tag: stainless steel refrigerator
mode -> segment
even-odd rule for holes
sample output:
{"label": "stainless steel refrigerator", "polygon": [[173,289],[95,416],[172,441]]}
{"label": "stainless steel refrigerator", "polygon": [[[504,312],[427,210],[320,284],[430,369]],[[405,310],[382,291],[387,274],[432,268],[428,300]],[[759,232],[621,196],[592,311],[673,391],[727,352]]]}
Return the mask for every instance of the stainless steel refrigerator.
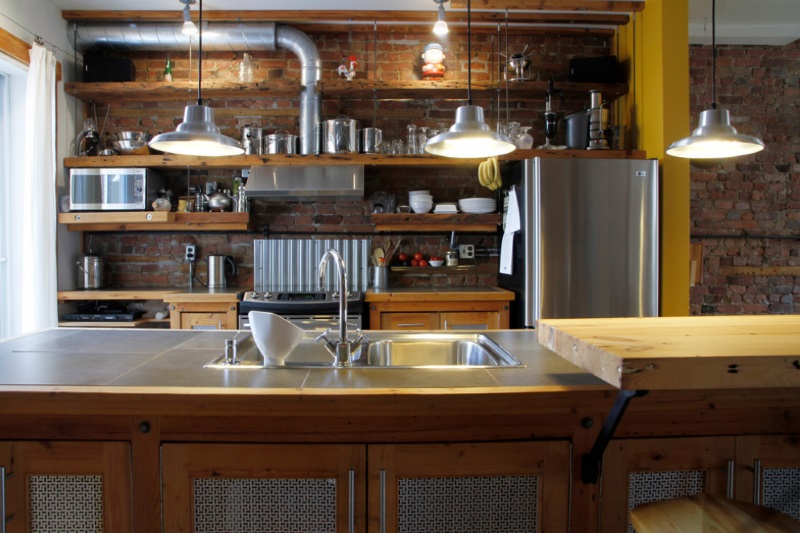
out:
{"label": "stainless steel refrigerator", "polygon": [[507,231],[502,241],[499,285],[517,293],[511,309],[511,325],[515,328],[535,327],[537,320],[547,318],[580,318],[658,316],[658,299],[659,229],[658,160],[586,159],[533,158],[516,164],[504,186],[504,229],[509,230],[515,228],[514,209],[509,209],[509,202],[516,201],[519,222],[517,231]]}

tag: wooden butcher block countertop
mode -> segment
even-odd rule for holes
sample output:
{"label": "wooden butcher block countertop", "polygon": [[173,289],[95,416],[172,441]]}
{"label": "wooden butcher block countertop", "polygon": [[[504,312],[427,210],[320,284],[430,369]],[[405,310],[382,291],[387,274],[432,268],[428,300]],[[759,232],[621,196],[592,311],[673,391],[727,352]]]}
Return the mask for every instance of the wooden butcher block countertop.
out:
{"label": "wooden butcher block countertop", "polygon": [[366,302],[389,302],[412,301],[416,302],[459,301],[473,301],[477,300],[490,301],[510,301],[515,299],[515,293],[499,287],[476,287],[468,286],[466,287],[411,287],[380,289],[368,289],[365,296]]}
{"label": "wooden butcher block countertop", "polygon": [[539,342],[564,358],[618,388],[632,390],[653,390],[800,387],[800,315],[752,315],[745,316],[671,317],[593,319],[547,319],[540,321],[537,327]]}

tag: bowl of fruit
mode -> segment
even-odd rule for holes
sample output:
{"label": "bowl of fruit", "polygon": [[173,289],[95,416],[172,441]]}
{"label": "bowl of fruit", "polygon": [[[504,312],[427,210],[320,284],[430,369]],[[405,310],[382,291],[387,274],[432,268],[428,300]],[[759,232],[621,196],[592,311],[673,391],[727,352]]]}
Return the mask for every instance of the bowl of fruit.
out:
{"label": "bowl of fruit", "polygon": [[438,256],[430,256],[429,260],[428,258],[428,263],[433,267],[441,267],[444,263],[444,259]]}

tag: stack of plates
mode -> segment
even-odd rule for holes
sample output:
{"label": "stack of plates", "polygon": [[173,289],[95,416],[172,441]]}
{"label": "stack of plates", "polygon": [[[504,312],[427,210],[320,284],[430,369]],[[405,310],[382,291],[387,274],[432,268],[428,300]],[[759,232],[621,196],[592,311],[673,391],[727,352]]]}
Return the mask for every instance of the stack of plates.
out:
{"label": "stack of plates", "polygon": [[449,214],[458,213],[458,210],[455,203],[447,202],[445,203],[438,203],[435,205],[434,212],[435,213]]}
{"label": "stack of plates", "polygon": [[459,200],[458,205],[459,209],[464,213],[479,214],[494,213],[496,210],[496,200],[491,198],[468,198]]}

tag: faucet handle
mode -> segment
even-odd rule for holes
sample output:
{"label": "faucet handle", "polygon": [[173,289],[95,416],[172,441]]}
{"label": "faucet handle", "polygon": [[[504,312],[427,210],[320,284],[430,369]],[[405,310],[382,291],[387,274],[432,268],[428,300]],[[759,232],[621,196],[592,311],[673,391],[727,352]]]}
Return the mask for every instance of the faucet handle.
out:
{"label": "faucet handle", "polygon": [[329,333],[331,333],[331,328],[328,328],[315,339],[317,343],[324,342],[323,346],[325,347],[334,358],[336,358],[336,342],[332,341],[328,336]]}

